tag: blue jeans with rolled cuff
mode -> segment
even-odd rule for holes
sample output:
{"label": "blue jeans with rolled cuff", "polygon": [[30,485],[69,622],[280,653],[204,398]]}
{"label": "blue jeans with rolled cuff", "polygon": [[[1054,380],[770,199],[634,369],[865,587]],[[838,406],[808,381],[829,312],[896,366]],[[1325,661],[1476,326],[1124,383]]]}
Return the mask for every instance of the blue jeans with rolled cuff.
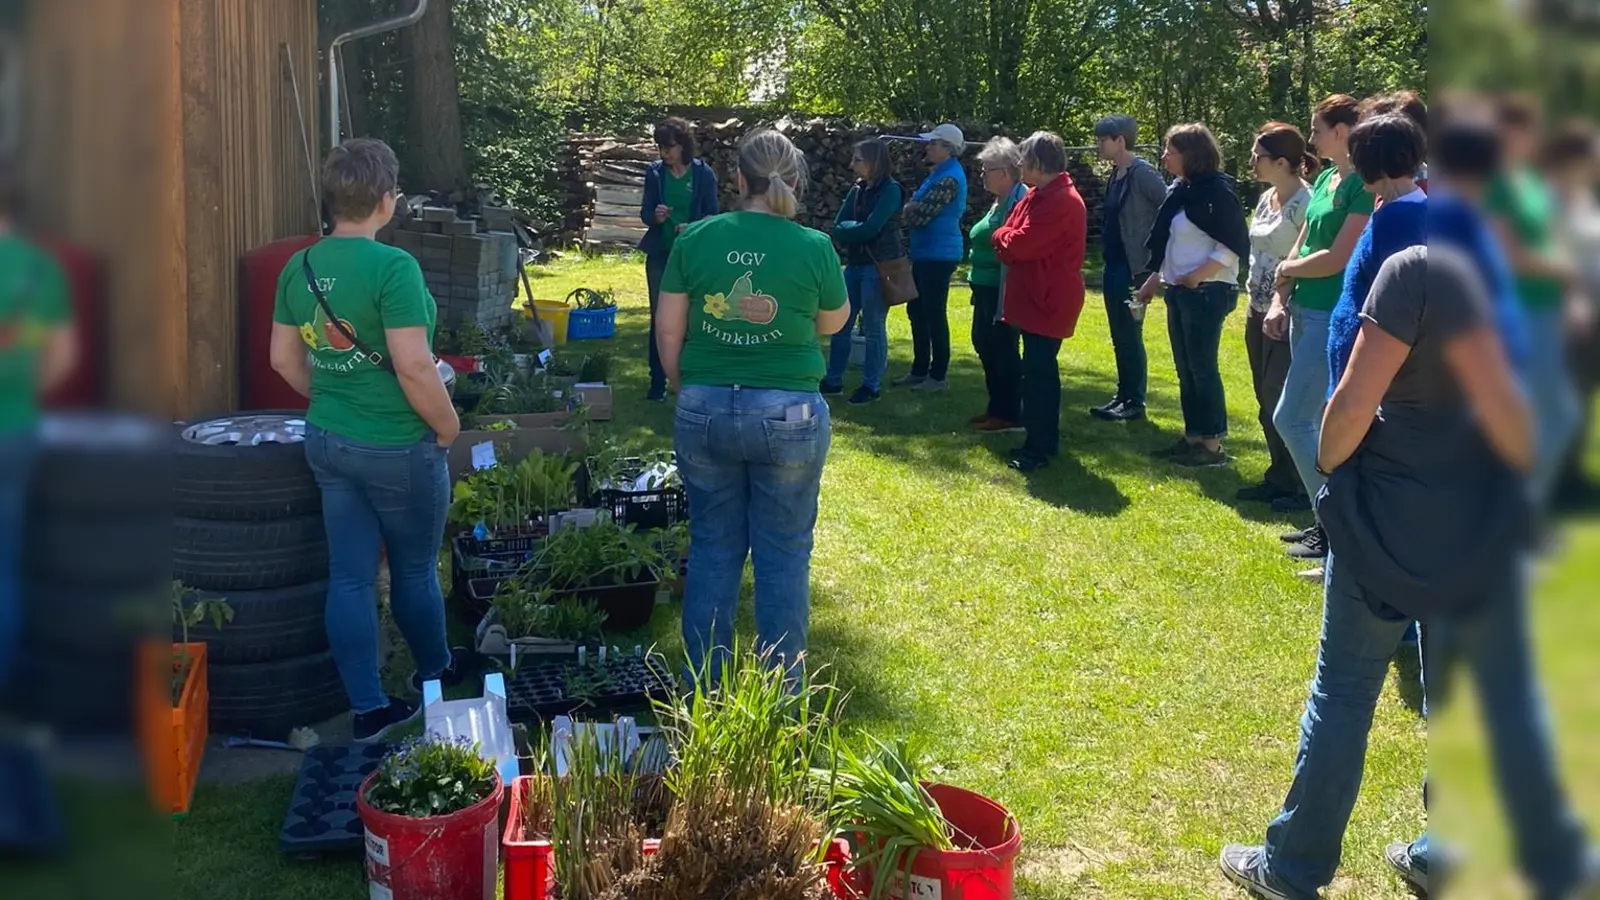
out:
{"label": "blue jeans with rolled cuff", "polygon": [[734,622],[746,559],[753,563],[758,650],[772,652],[782,665],[794,666],[807,646],[809,626],[809,579],[821,478],[831,439],[831,422],[827,405],[818,393],[755,388],[688,385],[680,390],[674,425],[675,450],[690,509],[689,575],[685,587],[682,630],[692,672],[719,671],[721,656],[734,645]]}
{"label": "blue jeans with rolled cuff", "polygon": [[1180,401],[1185,423],[1185,436],[1194,439],[1220,439],[1227,436],[1228,426],[1224,387],[1219,366],[1219,353],[1224,321],[1237,304],[1238,290],[1235,286],[1220,282],[1207,282],[1195,289],[1174,285],[1167,289],[1168,328],[1180,390]]}
{"label": "blue jeans with rolled cuff", "polygon": [[321,490],[329,550],[329,587],[325,617],[330,646],[354,712],[365,713],[384,708],[389,702],[381,683],[379,659],[379,619],[375,583],[382,553],[386,551],[390,578],[390,611],[425,681],[443,672],[452,662],[446,633],[444,601],[437,570],[450,494],[446,451],[429,432],[419,443],[403,446],[379,446],[354,441],[308,424],[305,445],[307,459]]}

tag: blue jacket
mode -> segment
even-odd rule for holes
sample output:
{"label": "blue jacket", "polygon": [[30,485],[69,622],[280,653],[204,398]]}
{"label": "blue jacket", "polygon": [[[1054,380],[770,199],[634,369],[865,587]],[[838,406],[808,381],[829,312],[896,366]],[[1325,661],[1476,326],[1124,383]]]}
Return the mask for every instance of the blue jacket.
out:
{"label": "blue jacket", "polygon": [[965,256],[965,244],[960,221],[967,210],[968,184],[964,168],[959,158],[951,158],[942,163],[931,172],[913,195],[912,200],[919,201],[936,182],[947,177],[955,180],[958,186],[957,196],[926,226],[910,229],[910,249],[909,256],[912,261],[929,261],[960,262]]}
{"label": "blue jacket", "polygon": [[1525,372],[1530,353],[1523,308],[1519,300],[1515,279],[1509,264],[1483,213],[1455,195],[1440,190],[1429,197],[1428,243],[1451,247],[1467,255],[1477,268],[1488,290],[1496,327],[1512,365],[1520,372]]}
{"label": "blue jacket", "polygon": [[[648,230],[637,249],[647,254],[663,253],[663,230],[667,225],[655,223],[654,211],[662,202],[666,165],[664,161],[658,160],[651,164],[645,175],[643,197],[640,210],[640,219]],[[693,159],[689,167],[693,178],[690,223],[719,214],[719,206],[716,176],[710,166],[700,159]]]}
{"label": "blue jacket", "polygon": [[1372,284],[1385,261],[1404,248],[1427,243],[1428,200],[1420,202],[1389,203],[1380,208],[1369,220],[1346,267],[1340,299],[1330,317],[1328,344],[1330,382],[1327,396],[1331,397],[1347,365],[1361,326],[1361,314]]}

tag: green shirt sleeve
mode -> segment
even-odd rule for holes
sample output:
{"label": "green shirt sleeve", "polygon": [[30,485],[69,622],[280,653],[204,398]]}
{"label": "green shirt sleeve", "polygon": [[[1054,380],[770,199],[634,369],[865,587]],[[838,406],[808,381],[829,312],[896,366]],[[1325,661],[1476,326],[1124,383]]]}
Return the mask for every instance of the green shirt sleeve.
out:
{"label": "green shirt sleeve", "polygon": [[824,311],[836,310],[848,303],[848,293],[841,268],[838,263],[838,256],[827,236],[819,234],[816,243],[820,279],[818,309]]}
{"label": "green shirt sleeve", "polygon": [[384,329],[427,327],[433,324],[434,316],[431,309],[434,303],[416,258],[402,254],[397,256],[386,266],[384,279],[380,286],[379,309]]}
{"label": "green shirt sleeve", "polygon": [[41,254],[43,262],[35,312],[39,320],[46,326],[57,327],[67,324],[71,319],[70,289],[63,269],[53,257]]}
{"label": "green shirt sleeve", "polygon": [[692,251],[695,242],[691,240],[692,231],[686,231],[673,245],[663,273],[659,288],[662,293],[688,293],[688,281],[684,271],[683,259],[687,253]]}
{"label": "green shirt sleeve", "polygon": [[1360,177],[1353,173],[1341,182],[1338,193],[1339,207],[1345,211],[1346,215],[1373,215],[1375,208],[1375,197],[1365,186]]}
{"label": "green shirt sleeve", "polygon": [[290,285],[295,282],[293,276],[297,271],[300,257],[296,254],[286,266],[285,270],[280,274],[274,305],[273,322],[280,324],[298,327],[302,324],[290,307],[288,301],[289,295],[288,290]]}

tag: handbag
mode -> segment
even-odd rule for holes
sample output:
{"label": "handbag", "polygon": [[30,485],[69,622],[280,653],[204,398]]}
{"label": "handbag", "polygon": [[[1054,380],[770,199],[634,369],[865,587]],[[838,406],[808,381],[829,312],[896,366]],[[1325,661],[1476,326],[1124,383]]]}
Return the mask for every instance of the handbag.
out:
{"label": "handbag", "polygon": [[919,293],[915,285],[910,262],[907,256],[881,262],[868,250],[868,256],[872,259],[877,270],[880,292],[887,306],[901,305],[918,298]]}

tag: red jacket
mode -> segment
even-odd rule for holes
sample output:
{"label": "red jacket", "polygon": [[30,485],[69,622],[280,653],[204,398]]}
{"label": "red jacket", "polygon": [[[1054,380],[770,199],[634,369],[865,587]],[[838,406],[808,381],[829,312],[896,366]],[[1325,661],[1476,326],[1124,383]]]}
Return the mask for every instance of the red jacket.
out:
{"label": "red jacket", "polygon": [[1085,287],[1082,273],[1087,241],[1087,216],[1085,204],[1068,174],[1063,173],[1047,186],[1031,190],[1016,204],[1004,224],[991,234],[997,257],[1005,267],[1002,321],[1022,331],[1060,340],[1071,337],[1085,301]]}

